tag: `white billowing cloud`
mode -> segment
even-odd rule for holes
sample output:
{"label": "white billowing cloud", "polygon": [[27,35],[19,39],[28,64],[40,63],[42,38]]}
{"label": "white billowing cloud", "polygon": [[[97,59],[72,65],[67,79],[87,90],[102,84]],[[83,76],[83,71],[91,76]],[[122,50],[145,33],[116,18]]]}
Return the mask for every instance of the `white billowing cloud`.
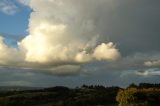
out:
{"label": "white billowing cloud", "polygon": [[[99,33],[95,32],[95,27],[96,29],[94,22],[91,17],[89,18],[82,16],[78,16],[84,11],[82,7],[76,7],[79,5],[73,0],[64,1],[60,0],[59,1],[55,0],[38,0],[40,1],[35,0],[31,0],[30,3],[30,7],[33,9],[34,13],[33,11],[30,18],[29,29],[30,35],[29,35],[20,42],[19,43],[20,48],[24,50],[26,57],[25,56],[25,61],[29,62],[48,63],[53,63],[57,64],[58,63],[62,64],[75,63],[83,63],[95,60],[115,60],[121,55],[115,47],[113,43],[105,44],[104,42],[103,44],[96,47],[98,38],[95,36]],[[95,9],[91,10],[89,9],[85,11],[91,11],[91,12]],[[84,0],[80,4],[84,4]],[[83,8],[87,8],[89,7],[85,7]]]}
{"label": "white billowing cloud", "polygon": [[94,51],[93,56],[98,60],[115,60],[119,58],[120,56],[120,54],[116,48],[115,50],[115,45],[111,42],[107,43],[109,44],[102,43],[102,44],[97,46]]}
{"label": "white billowing cloud", "polygon": [[157,60],[153,61],[148,61],[144,62],[144,65],[147,66],[151,67],[160,66],[160,60]]}
{"label": "white billowing cloud", "polygon": [[4,1],[0,1],[0,11],[8,15],[12,15],[16,13],[18,10],[17,6],[14,4],[12,2],[3,0]]}
{"label": "white billowing cloud", "polygon": [[83,62],[81,63],[85,62],[88,62],[92,60],[93,59],[91,54],[87,54],[86,51],[82,51],[82,52],[77,53],[75,59],[77,62]]}
{"label": "white billowing cloud", "polygon": [[11,64],[9,65],[14,64],[18,64],[16,63],[22,61],[22,57],[23,57],[20,52],[16,49],[14,48],[10,48],[6,45],[5,44],[3,41],[3,39],[0,35],[0,64],[2,65],[6,65]]}
{"label": "white billowing cloud", "polygon": [[[25,49],[26,53],[26,55],[25,60],[29,62],[52,62],[53,58],[56,61],[61,60],[61,59],[65,61],[66,58],[66,60],[69,59],[62,54],[66,53],[70,51],[65,47],[64,48],[62,44],[61,46],[61,42],[58,42],[59,40],[63,39],[62,36],[64,34],[65,26],[63,25],[53,25],[43,24],[41,25],[36,27],[32,33],[33,33],[33,35],[29,35],[20,42],[19,45],[21,48]],[[51,35],[53,34],[57,35],[55,36]],[[57,44],[58,45],[53,45],[56,44],[55,42],[57,42]]]}

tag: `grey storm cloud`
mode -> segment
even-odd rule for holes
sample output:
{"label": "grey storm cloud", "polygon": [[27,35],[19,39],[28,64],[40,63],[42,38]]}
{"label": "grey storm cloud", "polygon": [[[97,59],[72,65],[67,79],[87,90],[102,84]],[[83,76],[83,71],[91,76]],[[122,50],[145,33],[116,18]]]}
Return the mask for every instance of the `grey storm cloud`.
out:
{"label": "grey storm cloud", "polygon": [[160,6],[160,1],[156,0],[155,1],[149,0],[112,0],[113,4],[109,6],[105,10],[103,6],[97,9],[97,15],[95,16],[99,16],[94,20],[97,20],[97,29],[100,34],[103,35],[103,40],[110,40],[116,43],[122,54],[126,56],[134,53],[141,52],[145,53],[147,52],[158,51],[160,50],[159,46],[160,42],[159,43],[160,36],[159,38],[160,30],[160,15],[159,10],[160,12],[159,4]]}

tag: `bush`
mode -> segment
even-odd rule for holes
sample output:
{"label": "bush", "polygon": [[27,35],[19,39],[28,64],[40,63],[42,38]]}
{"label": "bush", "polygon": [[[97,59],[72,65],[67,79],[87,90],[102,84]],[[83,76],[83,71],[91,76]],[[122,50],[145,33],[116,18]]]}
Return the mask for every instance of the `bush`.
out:
{"label": "bush", "polygon": [[160,106],[160,89],[152,89],[154,88],[144,89],[131,88],[124,90],[120,90],[117,95],[116,99],[119,103],[119,106]]}

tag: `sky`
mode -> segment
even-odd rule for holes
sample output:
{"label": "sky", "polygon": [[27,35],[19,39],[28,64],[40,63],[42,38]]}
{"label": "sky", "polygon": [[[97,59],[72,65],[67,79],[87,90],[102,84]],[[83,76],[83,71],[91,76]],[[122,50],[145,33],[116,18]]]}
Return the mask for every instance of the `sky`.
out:
{"label": "sky", "polygon": [[151,83],[160,83],[160,25],[160,0],[89,0],[11,0],[1,0],[0,3],[0,86],[13,86],[17,85],[22,86],[47,87],[56,86],[64,86],[73,87],[80,86],[84,84],[90,85],[119,86],[124,87],[132,83],[136,83],[137,84],[142,82]]}

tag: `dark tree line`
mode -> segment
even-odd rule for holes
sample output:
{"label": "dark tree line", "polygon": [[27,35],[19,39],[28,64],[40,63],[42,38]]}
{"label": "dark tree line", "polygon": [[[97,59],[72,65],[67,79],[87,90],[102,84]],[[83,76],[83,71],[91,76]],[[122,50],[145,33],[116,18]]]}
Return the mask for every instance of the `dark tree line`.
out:
{"label": "dark tree line", "polygon": [[146,83],[141,83],[138,85],[137,85],[133,83],[131,84],[126,88],[160,88],[160,84],[156,84]]}

